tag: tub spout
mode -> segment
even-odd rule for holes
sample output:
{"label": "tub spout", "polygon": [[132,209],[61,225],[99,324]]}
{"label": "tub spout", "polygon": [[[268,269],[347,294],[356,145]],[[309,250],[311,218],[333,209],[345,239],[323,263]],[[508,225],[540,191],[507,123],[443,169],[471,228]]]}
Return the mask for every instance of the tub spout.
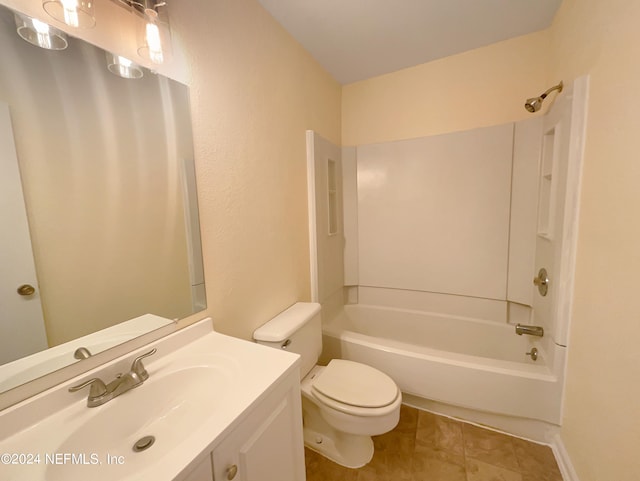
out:
{"label": "tub spout", "polygon": [[516,334],[520,335],[524,334],[536,336],[541,337],[544,335],[544,331],[543,327],[539,326],[525,325],[517,324],[515,328]]}

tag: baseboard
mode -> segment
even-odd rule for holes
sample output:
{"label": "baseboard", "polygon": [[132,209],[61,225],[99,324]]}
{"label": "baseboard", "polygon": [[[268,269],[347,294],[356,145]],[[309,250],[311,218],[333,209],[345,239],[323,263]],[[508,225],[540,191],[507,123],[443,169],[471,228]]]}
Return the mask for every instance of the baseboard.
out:
{"label": "baseboard", "polygon": [[571,461],[570,457],[559,434],[557,434],[554,438],[551,446],[564,481],[580,481]]}

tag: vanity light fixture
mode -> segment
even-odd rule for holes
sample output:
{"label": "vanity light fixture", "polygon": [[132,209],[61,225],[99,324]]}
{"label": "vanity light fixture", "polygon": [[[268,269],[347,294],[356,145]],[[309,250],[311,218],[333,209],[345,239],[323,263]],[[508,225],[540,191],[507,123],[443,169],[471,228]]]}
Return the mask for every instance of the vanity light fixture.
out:
{"label": "vanity light fixture", "polygon": [[109,52],[105,52],[108,70],[112,73],[126,79],[139,79],[143,77],[143,70],[139,65],[126,58]]}
{"label": "vanity light fixture", "polygon": [[164,62],[164,58],[160,33],[160,29],[154,20],[150,18],[145,22],[144,39],[143,43],[138,49],[139,54],[157,64],[161,64]]}
{"label": "vanity light fixture", "polygon": [[165,62],[170,54],[171,48],[171,39],[168,15],[166,7],[168,3],[164,0],[111,0],[116,3],[129,9],[133,13],[142,17],[142,21],[137,22],[137,50],[139,55],[155,64],[161,64]]}
{"label": "vanity light fixture", "polygon": [[14,17],[18,35],[23,39],[35,46],[50,50],[63,50],[67,48],[68,42],[65,33],[37,19],[26,16],[18,13],[14,13]]}
{"label": "vanity light fixture", "polygon": [[81,28],[91,28],[95,26],[94,0],[42,0],[42,4],[44,9],[51,17],[72,27]]}
{"label": "vanity light fixture", "polygon": [[166,10],[166,2],[162,0],[141,0],[141,2],[132,2],[133,8],[142,13],[144,20],[138,33],[138,54],[142,57],[156,64],[163,64],[169,52],[171,43],[169,22]]}

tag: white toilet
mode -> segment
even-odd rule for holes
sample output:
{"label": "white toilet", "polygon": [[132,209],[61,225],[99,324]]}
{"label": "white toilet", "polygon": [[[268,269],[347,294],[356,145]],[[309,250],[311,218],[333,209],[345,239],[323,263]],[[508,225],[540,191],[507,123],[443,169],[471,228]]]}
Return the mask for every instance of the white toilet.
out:
{"label": "white toilet", "polygon": [[254,331],[254,339],[260,344],[301,354],[301,385],[304,435],[305,445],[332,460],[346,467],[357,468],[365,465],[372,459],[374,448],[371,436],[385,433],[393,429],[398,423],[402,397],[397,385],[389,376],[367,365],[347,360],[334,359],[326,366],[316,366],[322,347],[320,303],[297,303]]}

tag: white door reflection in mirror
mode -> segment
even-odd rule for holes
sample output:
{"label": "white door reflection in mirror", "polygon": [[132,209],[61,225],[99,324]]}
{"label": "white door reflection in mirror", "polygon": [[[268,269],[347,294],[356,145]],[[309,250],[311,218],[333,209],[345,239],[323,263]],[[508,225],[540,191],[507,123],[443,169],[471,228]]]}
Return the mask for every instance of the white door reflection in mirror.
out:
{"label": "white door reflection in mirror", "polygon": [[[2,219],[2,233],[0,237],[0,264],[3,273],[0,277],[0,365],[47,348],[47,341],[28,226],[8,104],[0,101],[0,171],[4,174],[0,175],[0,219]],[[22,285],[29,285],[35,287],[35,293],[30,295],[20,295],[17,288]]]}

